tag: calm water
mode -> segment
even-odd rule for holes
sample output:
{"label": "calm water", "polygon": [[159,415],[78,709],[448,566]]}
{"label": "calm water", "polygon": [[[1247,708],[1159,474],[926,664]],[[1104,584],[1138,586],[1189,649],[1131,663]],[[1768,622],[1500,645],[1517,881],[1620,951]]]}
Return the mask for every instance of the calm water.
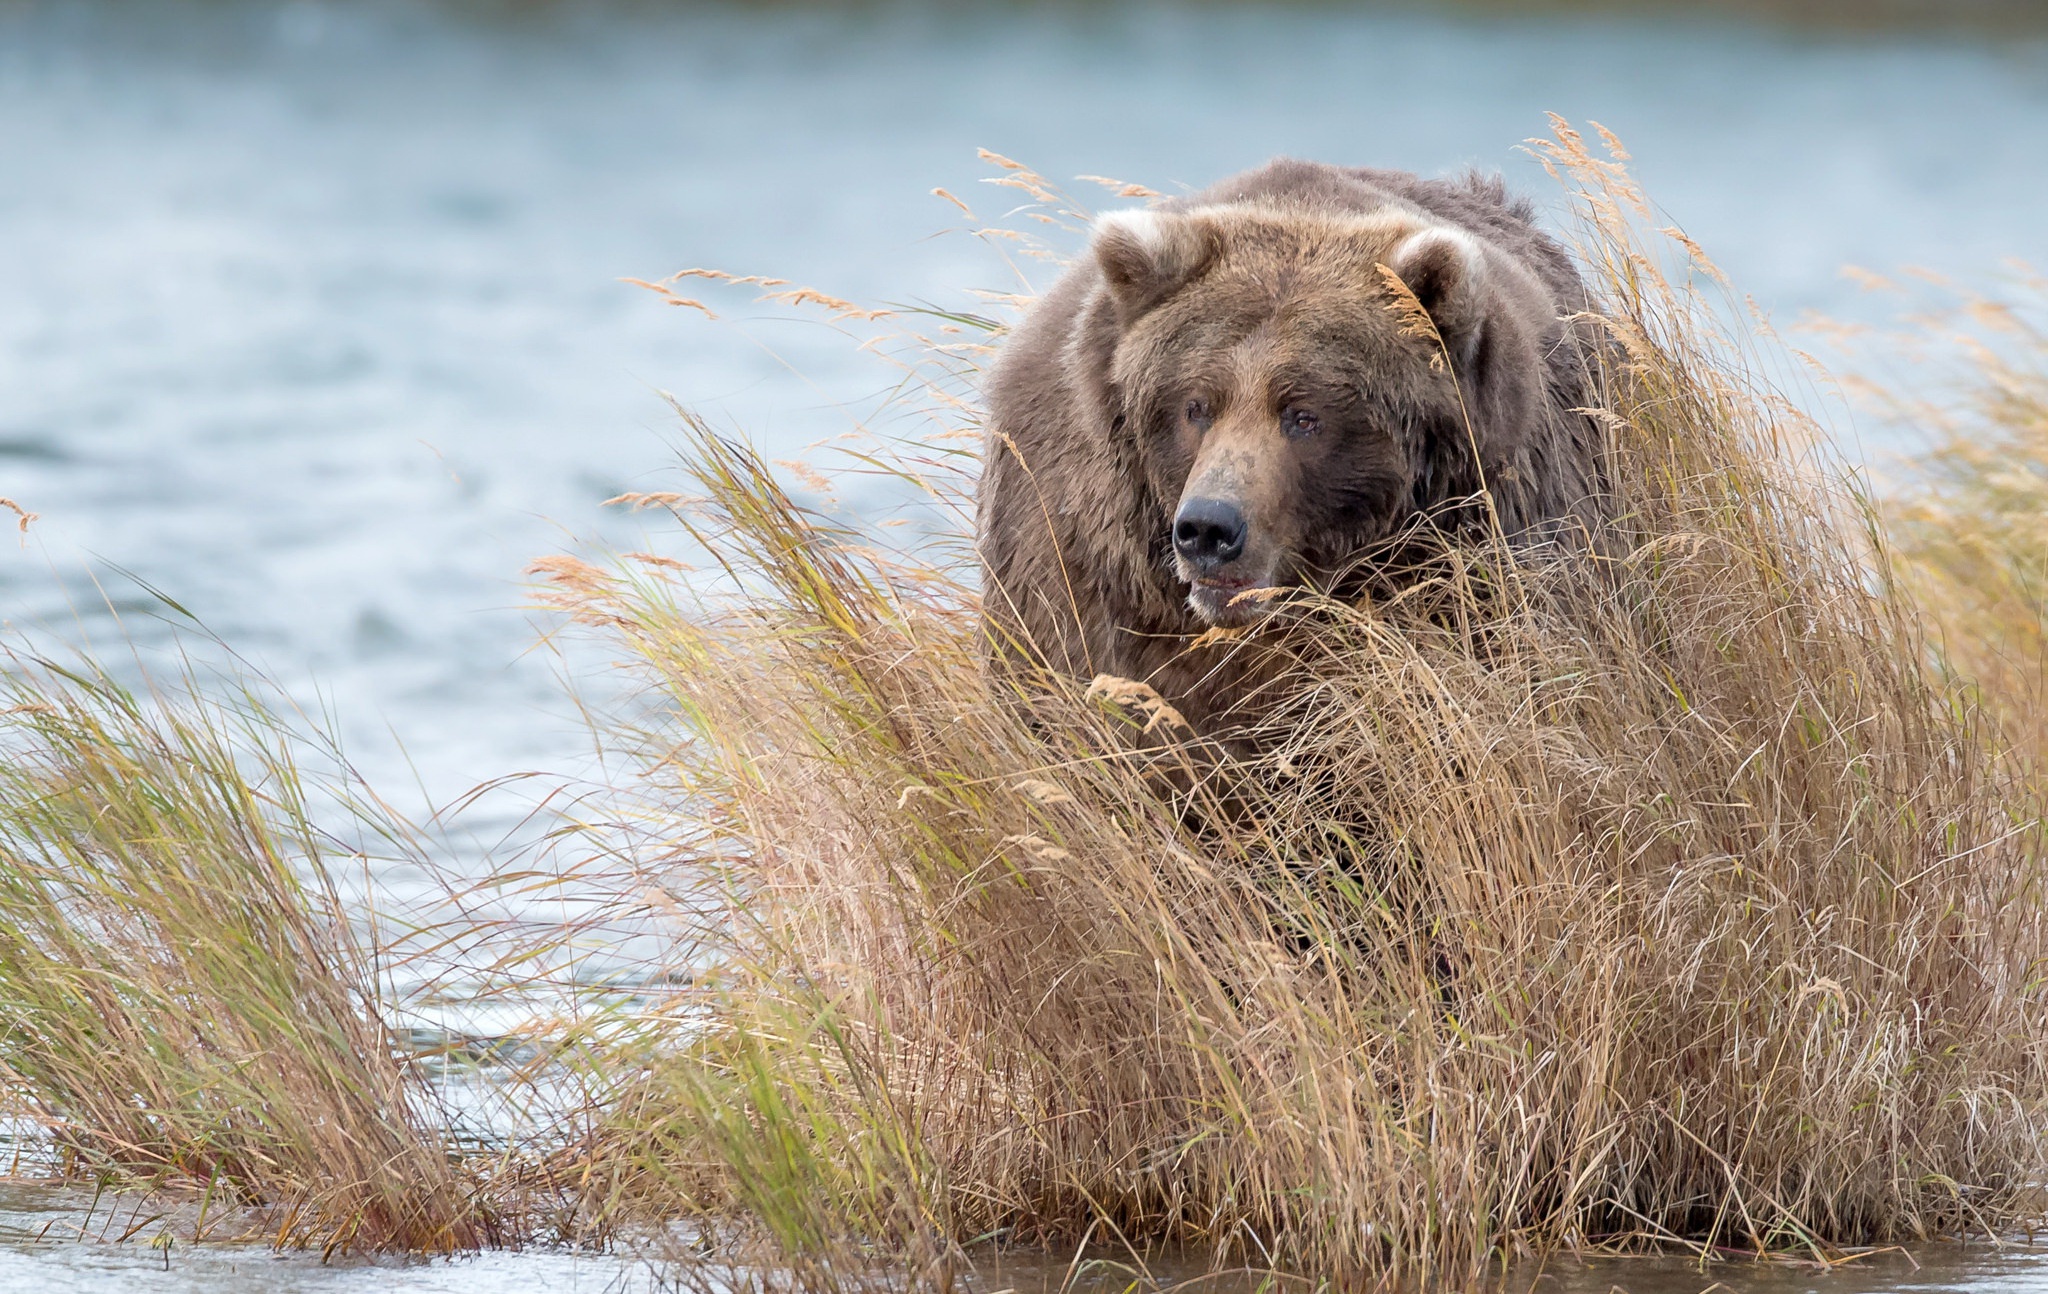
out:
{"label": "calm water", "polygon": [[[160,1204],[135,1210],[135,1200],[93,1200],[92,1193],[0,1186],[0,1292],[7,1294],[82,1294],[146,1289],[161,1294],[498,1294],[508,1291],[559,1291],[563,1294],[633,1294],[653,1288],[647,1271],[614,1258],[554,1253],[490,1253],[453,1261],[415,1262],[386,1261],[322,1263],[317,1255],[277,1254],[259,1246],[177,1243],[191,1234],[190,1214],[149,1223]],[[167,1234],[174,1241],[167,1248],[151,1244]],[[129,1228],[137,1228],[129,1241],[119,1239]]]}
{"label": "calm water", "polygon": [[[1871,313],[1839,267],[1920,265],[1983,282],[2010,256],[2048,265],[2048,43],[1928,37],[1838,38],[1708,22],[1468,18],[1366,8],[857,6],[842,10],[634,5],[0,3],[0,493],[41,515],[24,542],[0,544],[0,618],[66,641],[167,640],[125,570],[165,592],[309,706],[332,711],[362,769],[403,803],[438,800],[510,771],[580,772],[589,744],[524,607],[523,569],[534,557],[584,543],[637,547],[660,541],[599,504],[619,491],[670,486],[667,391],[784,454],[845,428],[892,377],[828,330],[764,309],[712,324],[616,281],[701,265],[779,275],[857,300],[962,304],[973,287],[1014,287],[1003,267],[966,237],[935,185],[999,213],[977,146],[1025,159],[1048,175],[1109,174],[1168,188],[1200,184],[1279,152],[1436,172],[1478,164],[1542,195],[1548,182],[1514,147],[1555,111],[1620,131],[1653,195],[1774,315]],[[158,1288],[408,1288],[601,1287],[618,1269],[495,1258],[453,1267],[351,1269],[180,1254]],[[0,1223],[0,1288],[117,1288],[161,1260],[132,1246],[26,1244],[27,1223]],[[2048,1287],[2038,1265],[1989,1277],[1934,1263],[1913,1289]],[[1848,1273],[1770,1288],[1864,1288]]]}

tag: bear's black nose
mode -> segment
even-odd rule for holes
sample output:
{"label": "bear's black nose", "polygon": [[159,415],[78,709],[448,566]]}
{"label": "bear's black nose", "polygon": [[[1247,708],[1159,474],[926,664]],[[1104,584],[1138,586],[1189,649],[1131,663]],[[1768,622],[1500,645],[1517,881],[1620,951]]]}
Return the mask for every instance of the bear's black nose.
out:
{"label": "bear's black nose", "polygon": [[1198,498],[1184,501],[1177,514],[1173,530],[1174,548],[1179,555],[1199,570],[1208,571],[1233,561],[1243,553],[1248,528],[1243,514],[1235,504],[1220,499]]}

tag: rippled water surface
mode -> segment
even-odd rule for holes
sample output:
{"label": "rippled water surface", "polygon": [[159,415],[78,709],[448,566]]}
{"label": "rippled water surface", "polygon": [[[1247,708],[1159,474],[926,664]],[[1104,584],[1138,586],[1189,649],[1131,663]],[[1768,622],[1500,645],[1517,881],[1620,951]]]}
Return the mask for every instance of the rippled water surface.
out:
{"label": "rippled water surface", "polygon": [[[1435,173],[1477,164],[1547,198],[1550,184],[1516,146],[1555,113],[1605,122],[1628,140],[1650,191],[1772,315],[1871,313],[1840,267],[1920,265],[1983,282],[2010,256],[2048,264],[2048,46],[2035,39],[1831,36],[1699,20],[1484,18],[1366,7],[505,5],[0,2],[0,494],[41,515],[22,544],[0,544],[0,617],[66,641],[163,643],[162,611],[122,571],[172,598],[310,707],[332,711],[365,773],[404,800],[415,773],[433,800],[514,770],[578,771],[588,743],[523,606],[526,563],[579,542],[643,547],[643,523],[600,506],[620,491],[669,487],[667,391],[784,454],[843,428],[891,379],[830,330],[767,307],[712,323],[618,281],[702,265],[776,274],[860,301],[962,303],[969,288],[1018,286],[930,190],[941,185],[997,215],[1005,193],[981,188],[977,146],[1022,158],[1052,177],[1109,174],[1165,188],[1201,184],[1279,152]],[[620,1269],[557,1256],[373,1269],[177,1251],[152,1288],[601,1288]],[[0,1227],[0,1289],[125,1288],[162,1260],[146,1248],[33,1238],[37,1205],[15,1200]],[[2039,1265],[1928,1263],[1890,1288],[2048,1289]],[[1857,1290],[1864,1276],[1782,1270],[1757,1288]],[[1682,1268],[1667,1283],[1626,1288],[1690,1291],[1712,1282]]]}

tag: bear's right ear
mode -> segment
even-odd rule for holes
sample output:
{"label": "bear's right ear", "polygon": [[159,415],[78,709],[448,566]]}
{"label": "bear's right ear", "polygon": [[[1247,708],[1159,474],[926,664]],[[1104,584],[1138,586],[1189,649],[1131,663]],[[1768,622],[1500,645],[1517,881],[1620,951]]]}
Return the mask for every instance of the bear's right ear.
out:
{"label": "bear's right ear", "polygon": [[1108,212],[1095,220],[1093,251],[1122,323],[1129,324],[1201,272],[1220,251],[1220,241],[1212,223],[1195,216],[1145,209]]}

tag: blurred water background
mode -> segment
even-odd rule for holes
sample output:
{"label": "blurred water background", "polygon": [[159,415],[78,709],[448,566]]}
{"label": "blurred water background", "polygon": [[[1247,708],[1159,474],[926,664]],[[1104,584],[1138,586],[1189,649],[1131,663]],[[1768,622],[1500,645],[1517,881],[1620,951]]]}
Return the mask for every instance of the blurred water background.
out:
{"label": "blurred water background", "polygon": [[581,542],[639,547],[644,523],[599,506],[612,494],[670,486],[666,391],[783,455],[843,428],[889,378],[829,331],[773,306],[738,324],[704,322],[618,281],[700,265],[775,274],[857,300],[961,302],[972,287],[1014,288],[1000,264],[969,238],[935,236],[963,219],[928,191],[942,185],[997,213],[978,146],[1023,159],[1055,179],[1086,173],[1190,187],[1280,153],[1437,173],[1477,165],[1547,199],[1551,186],[1516,144],[1544,130],[1546,110],[1607,123],[1629,143],[1650,191],[1775,318],[1875,310],[1839,269],[1917,264],[1983,283],[2010,257],[2048,263],[2048,51],[2028,5],[1976,5],[1980,25],[1837,27],[1675,11],[1168,4],[751,6],[652,4],[28,3],[0,3],[0,492],[40,516],[21,544],[0,544],[0,615],[70,641],[164,640],[137,577],[169,596],[307,704],[331,711],[369,777],[414,805],[516,770],[575,770],[590,744],[525,611],[522,569],[533,558]]}

